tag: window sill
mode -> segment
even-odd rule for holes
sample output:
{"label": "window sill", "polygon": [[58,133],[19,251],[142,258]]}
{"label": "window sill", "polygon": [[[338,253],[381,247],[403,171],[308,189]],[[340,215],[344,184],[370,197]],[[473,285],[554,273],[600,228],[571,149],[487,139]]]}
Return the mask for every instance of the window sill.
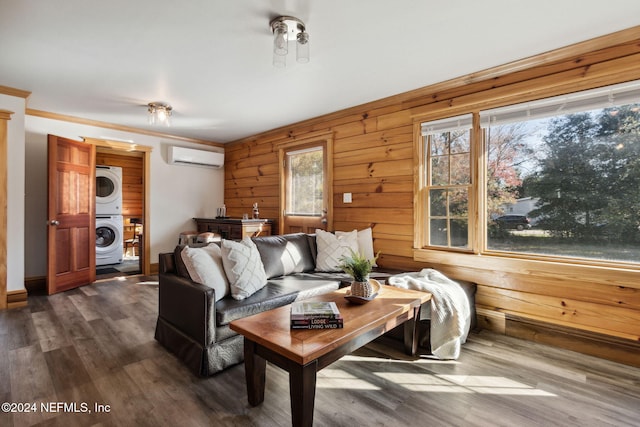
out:
{"label": "window sill", "polygon": [[[426,249],[413,249],[413,257],[414,261],[447,266],[449,270],[464,269],[465,275],[483,272],[537,276],[560,282],[566,278],[587,282],[595,282],[615,286],[621,286],[640,289],[640,267],[616,263],[592,262],[581,260],[554,259],[511,253],[488,253],[478,254]],[[469,280],[468,276],[465,280]]]}

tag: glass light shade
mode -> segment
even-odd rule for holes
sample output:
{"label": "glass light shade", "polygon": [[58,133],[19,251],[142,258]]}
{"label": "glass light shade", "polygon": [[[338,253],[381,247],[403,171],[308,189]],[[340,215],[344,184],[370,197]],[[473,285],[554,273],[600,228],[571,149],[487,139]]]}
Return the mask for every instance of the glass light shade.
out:
{"label": "glass light shade", "polygon": [[152,125],[166,126],[169,127],[170,125],[171,107],[166,105],[156,104],[153,103],[149,105],[149,124]]}
{"label": "glass light shade", "polygon": [[282,56],[287,55],[288,51],[288,27],[284,22],[280,22],[275,25],[274,30],[274,55],[278,55]]}
{"label": "glass light shade", "polygon": [[296,56],[297,62],[301,63],[305,63],[309,62],[309,34],[303,31],[297,35],[296,52]]}
{"label": "glass light shade", "polygon": [[285,68],[286,66],[286,55],[282,55],[276,54],[274,51],[273,58],[273,66],[279,68]]}

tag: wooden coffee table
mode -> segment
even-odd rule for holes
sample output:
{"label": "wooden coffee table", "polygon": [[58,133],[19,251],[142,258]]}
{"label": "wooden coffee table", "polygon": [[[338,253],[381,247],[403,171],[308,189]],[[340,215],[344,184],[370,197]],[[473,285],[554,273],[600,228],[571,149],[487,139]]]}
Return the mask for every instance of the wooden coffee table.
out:
{"label": "wooden coffee table", "polygon": [[383,285],[377,298],[363,305],[354,305],[345,300],[345,289],[308,299],[312,301],[335,301],[344,319],[344,329],[290,330],[290,305],[232,321],[230,325],[231,329],[244,336],[244,351],[248,401],[252,407],[264,402],[266,360],[289,372],[292,421],[293,426],[312,426],[317,372],[327,366],[404,322],[404,340],[405,352],[414,355],[417,348],[417,319],[419,315],[420,306],[431,299],[430,293],[402,289]]}

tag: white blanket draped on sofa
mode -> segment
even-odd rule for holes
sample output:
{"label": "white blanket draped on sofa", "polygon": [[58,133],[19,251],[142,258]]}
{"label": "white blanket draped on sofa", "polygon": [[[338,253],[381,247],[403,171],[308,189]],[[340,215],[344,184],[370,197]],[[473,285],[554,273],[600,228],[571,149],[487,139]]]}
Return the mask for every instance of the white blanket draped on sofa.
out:
{"label": "white blanket draped on sofa", "polygon": [[433,269],[424,269],[419,272],[406,273],[390,277],[386,283],[402,288],[420,290],[432,293],[431,306],[430,334],[431,350],[433,355],[440,359],[458,359],[460,352],[460,347],[466,340],[470,326],[470,309],[468,300],[464,291],[459,284]]}

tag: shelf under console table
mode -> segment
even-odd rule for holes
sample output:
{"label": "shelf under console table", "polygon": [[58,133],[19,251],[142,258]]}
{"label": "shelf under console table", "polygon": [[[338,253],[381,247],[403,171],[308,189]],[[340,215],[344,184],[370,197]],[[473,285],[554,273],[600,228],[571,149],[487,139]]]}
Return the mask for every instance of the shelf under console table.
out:
{"label": "shelf under console table", "polygon": [[273,221],[269,219],[214,218],[194,218],[197,226],[198,233],[211,232],[218,234],[224,239],[239,240],[245,237],[249,237],[266,236],[271,235]]}

